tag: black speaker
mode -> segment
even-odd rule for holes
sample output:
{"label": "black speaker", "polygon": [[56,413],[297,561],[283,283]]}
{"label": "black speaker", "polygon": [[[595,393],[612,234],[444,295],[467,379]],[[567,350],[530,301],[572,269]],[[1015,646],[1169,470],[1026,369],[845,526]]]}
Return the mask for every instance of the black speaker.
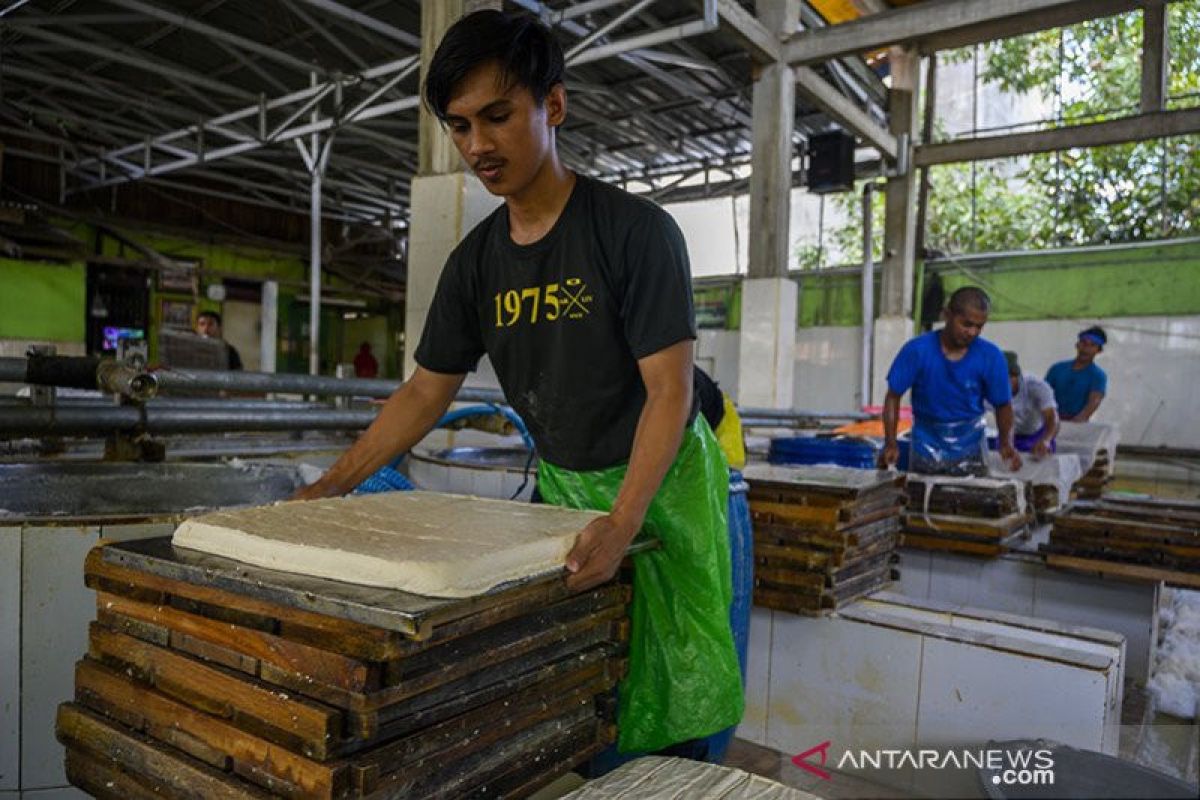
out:
{"label": "black speaker", "polygon": [[817,194],[850,191],[854,186],[854,163],[855,137],[840,131],[811,136],[808,143],[808,154],[809,158],[806,182],[809,191]]}

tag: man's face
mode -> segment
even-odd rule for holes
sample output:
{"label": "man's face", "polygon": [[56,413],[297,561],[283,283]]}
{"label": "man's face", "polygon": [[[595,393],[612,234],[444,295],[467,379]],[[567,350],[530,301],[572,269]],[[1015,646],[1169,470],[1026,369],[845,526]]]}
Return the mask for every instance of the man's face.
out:
{"label": "man's face", "polygon": [[518,85],[505,86],[504,76],[495,62],[489,62],[472,70],[455,88],[447,108],[446,123],[453,141],[463,158],[492,194],[506,196],[517,194],[528,187],[552,152],[554,145],[554,129],[565,118],[565,90],[561,84],[555,86],[542,104],[536,103],[528,88]]}
{"label": "man's face", "polygon": [[968,347],[980,334],[988,319],[988,312],[968,306],[964,311],[956,311],[949,309],[945,312],[947,338],[954,347],[961,348]]}
{"label": "man's face", "polygon": [[1015,395],[1019,392],[1020,384],[1020,376],[1010,374],[1009,378],[1010,382],[1010,386],[1012,394]]}
{"label": "man's face", "polygon": [[1085,363],[1091,363],[1100,351],[1101,347],[1094,342],[1086,338],[1079,338],[1076,343],[1077,356]]}
{"label": "man's face", "polygon": [[216,338],[220,338],[221,334],[220,325],[215,319],[209,316],[202,316],[198,318],[196,325],[196,332],[202,336]]}

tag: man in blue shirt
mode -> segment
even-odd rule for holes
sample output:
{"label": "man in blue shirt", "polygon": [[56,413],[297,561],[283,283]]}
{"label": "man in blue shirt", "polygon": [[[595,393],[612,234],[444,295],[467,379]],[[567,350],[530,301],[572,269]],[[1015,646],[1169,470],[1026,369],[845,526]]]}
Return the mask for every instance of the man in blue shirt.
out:
{"label": "man in blue shirt", "polygon": [[1108,340],[1102,327],[1094,326],[1080,333],[1076,343],[1077,357],[1073,360],[1067,360],[1056,363],[1047,372],[1045,380],[1053,388],[1061,419],[1067,421],[1088,422],[1103,400],[1107,387],[1107,374],[1093,362]]}
{"label": "man in blue shirt", "polygon": [[986,475],[984,399],[994,407],[999,431],[999,450],[1002,458],[1015,471],[1022,462],[1014,447],[1012,398],[1006,360],[998,346],[980,337],[990,310],[990,297],[978,287],[964,287],[953,292],[943,312],[945,327],[914,338],[902,346],[887,375],[888,389],[884,405],[885,446],[880,458],[881,466],[894,465],[898,459],[897,428],[901,398],[911,388],[914,418],[909,471],[931,474]]}

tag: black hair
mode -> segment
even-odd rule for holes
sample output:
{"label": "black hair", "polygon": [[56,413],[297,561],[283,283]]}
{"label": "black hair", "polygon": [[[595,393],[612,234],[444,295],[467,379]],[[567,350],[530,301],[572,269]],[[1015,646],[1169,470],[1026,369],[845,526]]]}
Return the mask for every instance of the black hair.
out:
{"label": "black hair", "polygon": [[1087,335],[1093,336],[1099,339],[1101,343],[1101,350],[1107,343],[1107,337],[1105,331],[1099,326],[1093,326],[1079,333],[1080,337]]}
{"label": "black hair", "polygon": [[969,308],[984,312],[990,311],[991,301],[987,293],[983,290],[974,286],[966,286],[953,291],[947,303],[947,309],[953,313],[962,313]]}
{"label": "black hair", "polygon": [[221,314],[215,311],[206,310],[199,312],[197,319],[205,317],[211,318],[219,325],[223,325]]}
{"label": "black hair", "polygon": [[423,93],[425,102],[433,114],[444,122],[453,89],[475,68],[490,61],[497,61],[507,86],[518,85],[527,88],[539,105],[555,85],[563,82],[564,58],[561,48],[551,32],[534,17],[524,14],[508,14],[488,8],[465,16],[449,28],[438,46],[428,67]]}

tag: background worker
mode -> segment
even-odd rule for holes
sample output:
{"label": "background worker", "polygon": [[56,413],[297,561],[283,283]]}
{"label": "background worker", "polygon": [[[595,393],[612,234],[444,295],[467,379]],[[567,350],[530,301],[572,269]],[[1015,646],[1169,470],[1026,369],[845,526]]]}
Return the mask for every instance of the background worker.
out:
{"label": "background worker", "polygon": [[1098,409],[1107,391],[1107,376],[1104,370],[1094,363],[1095,359],[1107,343],[1107,335],[1101,327],[1094,326],[1081,332],[1076,341],[1076,357],[1072,360],[1066,360],[1053,364],[1047,372],[1045,380],[1053,389],[1061,420],[1087,423]]}
{"label": "background worker", "polygon": [[1006,360],[1012,394],[1014,445],[1017,452],[1030,452],[1036,461],[1044,458],[1055,451],[1055,438],[1060,424],[1053,390],[1047,383],[1033,375],[1022,374],[1017,353],[1005,350],[1004,355]]}
{"label": "background worker", "polygon": [[566,561],[568,587],[581,591],[613,578],[632,539],[642,531],[660,541],[662,548],[635,556],[629,670],[618,691],[619,749],[704,758],[707,736],[739,722],[743,706],[741,682],[728,614],[732,596],[730,554],[726,518],[729,473],[711,429],[696,409],[692,390],[695,329],[687,248],[679,228],[667,213],[650,202],[568,170],[559,157],[556,134],[568,111],[562,51],[550,32],[533,18],[486,10],[465,16],[447,31],[426,72],[424,98],[482,184],[505,203],[467,235],[446,261],[415,356],[418,366],[355,445],[301,498],[345,493],[429,432],[486,352],[510,404],[524,419],[539,455],[538,491],[547,503],[606,512],[583,529]]}
{"label": "background worker", "polygon": [[[194,331],[201,336],[208,338],[222,339],[222,317],[218,312],[207,310],[199,313]],[[237,350],[229,343],[225,342],[228,358],[227,365],[229,370],[243,370],[243,363]]]}
{"label": "background worker", "polygon": [[956,475],[987,474],[984,458],[986,448],[984,400],[993,405],[999,430],[999,453],[1013,471],[1023,463],[1012,443],[1013,419],[1010,384],[1003,354],[998,347],[980,336],[990,311],[990,298],[978,287],[964,287],[953,292],[943,312],[944,328],[917,336],[903,345],[887,374],[888,389],[883,410],[885,441],[879,464],[886,468],[898,461],[897,427],[902,396],[911,389],[914,420],[909,467],[912,472]]}

